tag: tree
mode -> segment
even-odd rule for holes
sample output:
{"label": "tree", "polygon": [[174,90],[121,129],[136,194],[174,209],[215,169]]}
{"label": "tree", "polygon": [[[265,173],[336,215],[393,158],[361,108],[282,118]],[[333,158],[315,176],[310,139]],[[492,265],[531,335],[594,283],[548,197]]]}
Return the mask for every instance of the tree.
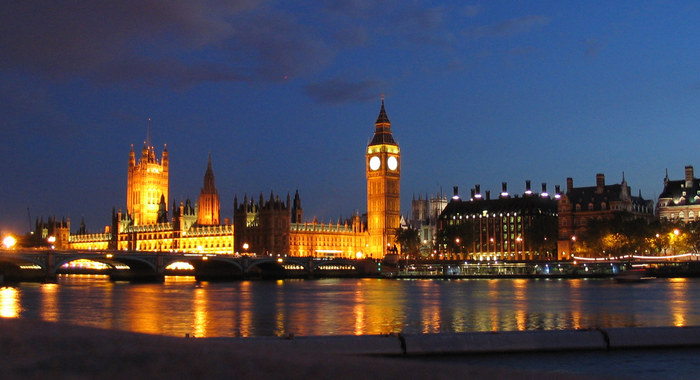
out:
{"label": "tree", "polygon": [[700,221],[694,221],[686,224],[685,228],[685,232],[687,235],[687,239],[686,241],[689,249],[696,253],[700,252]]}
{"label": "tree", "polygon": [[532,217],[530,221],[525,227],[525,235],[527,238],[527,244],[529,249],[540,254],[540,259],[551,259],[556,249],[557,244],[556,240],[557,222],[556,217],[550,217],[540,216],[538,217]]}
{"label": "tree", "polygon": [[462,221],[461,223],[452,225],[445,226],[438,231],[438,244],[448,252],[456,254],[465,254],[472,251],[471,250],[474,240],[473,225],[471,221]]}
{"label": "tree", "polygon": [[620,256],[629,254],[642,253],[653,243],[661,244],[661,239],[654,240],[656,228],[652,227],[646,220],[640,219],[635,219],[627,213],[617,213],[612,218],[606,219],[593,219],[589,221],[586,231],[582,233],[580,241],[582,249],[586,250],[589,256]]}
{"label": "tree", "polygon": [[395,238],[395,242],[401,246],[401,252],[408,256],[417,257],[419,253],[420,245],[420,231],[412,227],[408,227],[406,228],[398,228],[396,232]]}

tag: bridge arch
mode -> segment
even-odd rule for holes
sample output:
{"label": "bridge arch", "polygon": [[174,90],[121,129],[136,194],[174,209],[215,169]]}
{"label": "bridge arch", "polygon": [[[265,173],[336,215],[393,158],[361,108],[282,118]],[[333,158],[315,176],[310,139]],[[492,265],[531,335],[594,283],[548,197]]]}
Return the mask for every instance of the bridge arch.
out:
{"label": "bridge arch", "polygon": [[132,271],[147,272],[155,274],[158,273],[157,263],[152,258],[151,260],[135,256],[115,256],[111,257],[103,256],[97,256],[93,254],[77,254],[73,255],[61,256],[56,257],[54,268],[53,267],[54,274],[64,265],[77,260],[83,259],[103,263],[115,269],[121,266],[125,266]]}

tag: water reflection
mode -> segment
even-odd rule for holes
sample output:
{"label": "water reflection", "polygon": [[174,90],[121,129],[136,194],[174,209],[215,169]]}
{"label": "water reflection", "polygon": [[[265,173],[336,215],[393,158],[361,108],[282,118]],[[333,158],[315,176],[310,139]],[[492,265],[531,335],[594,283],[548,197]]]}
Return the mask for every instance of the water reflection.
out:
{"label": "water reflection", "polygon": [[0,290],[0,317],[7,318],[14,318],[18,317],[20,313],[19,290],[15,288],[9,287],[2,287]]}
{"label": "water reflection", "polygon": [[700,279],[661,279],[651,283],[623,285],[607,280],[439,280],[333,279],[218,283],[198,282],[192,277],[167,277],[163,284],[135,284],[110,282],[105,276],[61,276],[57,284],[28,284],[0,289],[0,317],[40,318],[44,320],[165,335],[223,336],[308,335],[460,332],[639,326],[677,326],[700,325]]}
{"label": "water reflection", "polygon": [[47,321],[55,322],[59,320],[59,308],[58,303],[59,285],[54,283],[41,284],[42,305],[41,303],[41,319]]}
{"label": "water reflection", "polygon": [[673,319],[673,325],[678,327],[687,326],[686,315],[688,312],[688,280],[684,278],[675,278],[670,280],[671,289],[669,299],[670,308]]}

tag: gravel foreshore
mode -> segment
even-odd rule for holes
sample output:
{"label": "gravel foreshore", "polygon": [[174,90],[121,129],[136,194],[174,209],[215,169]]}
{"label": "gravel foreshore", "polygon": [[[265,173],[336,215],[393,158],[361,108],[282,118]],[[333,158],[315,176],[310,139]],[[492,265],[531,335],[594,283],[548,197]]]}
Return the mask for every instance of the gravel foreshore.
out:
{"label": "gravel foreshore", "polygon": [[265,344],[248,344],[246,339],[224,340],[160,336],[85,327],[33,320],[0,318],[0,371],[3,379],[191,379],[214,378],[257,379],[273,378],[284,379],[361,379],[366,378],[451,379],[459,378],[492,379],[516,378],[521,379],[572,379],[572,373],[547,373],[469,366],[456,363],[427,363],[406,358],[351,355],[325,352],[311,348],[291,349],[288,345],[276,344],[274,339],[267,340]]}

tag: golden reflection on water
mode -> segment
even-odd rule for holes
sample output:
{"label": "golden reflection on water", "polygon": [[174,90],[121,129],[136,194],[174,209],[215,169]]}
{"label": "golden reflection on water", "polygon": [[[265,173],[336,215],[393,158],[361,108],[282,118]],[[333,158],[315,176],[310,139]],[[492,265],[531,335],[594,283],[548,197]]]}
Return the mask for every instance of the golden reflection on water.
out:
{"label": "golden reflection on water", "polygon": [[[400,290],[404,283],[400,283],[393,280],[386,280],[360,279],[354,284],[350,284],[350,289],[354,289],[354,299],[364,300],[364,307],[360,310],[355,308],[355,304],[345,306],[349,312],[347,316],[352,318],[354,334],[382,334],[402,332],[405,321],[405,296]],[[343,310],[338,310],[340,313],[332,317],[341,326],[346,325],[346,314]],[[362,321],[357,320],[361,315]],[[325,315],[324,319],[329,317]]]}
{"label": "golden reflection on water", "polygon": [[492,303],[489,309],[488,321],[484,324],[488,324],[489,326],[488,330],[491,331],[496,332],[500,330],[500,318],[499,312],[498,301],[500,297],[500,289],[501,281],[497,279],[495,280],[488,280],[488,298],[497,302]]}
{"label": "golden reflection on water", "polygon": [[311,335],[461,332],[606,327],[618,327],[634,325],[666,325],[685,326],[699,323],[697,290],[700,282],[694,279],[672,279],[626,287],[598,280],[450,280],[325,279],[317,280],[244,281],[231,283],[198,283],[195,278],[169,277],[161,284],[137,284],[115,283],[104,278],[78,277],[61,278],[59,283],[0,289],[0,317],[38,317],[45,320],[155,334],[182,336],[186,333],[199,337],[212,336]]}
{"label": "golden reflection on water", "polygon": [[127,320],[128,330],[132,331],[150,334],[166,334],[171,332],[163,331],[163,326],[159,322],[161,318],[161,314],[169,312],[167,306],[158,302],[158,297],[162,291],[161,287],[148,286],[151,284],[132,284],[133,291],[127,292],[126,307],[131,315]]}
{"label": "golden reflection on water", "polygon": [[366,328],[365,319],[365,302],[364,293],[359,289],[354,292],[354,305],[353,309],[354,323],[354,329],[353,333],[356,335],[363,335]]}
{"label": "golden reflection on water", "polygon": [[688,295],[688,280],[685,278],[670,278],[670,290],[669,303],[671,313],[673,320],[673,325],[679,327],[686,326],[686,316],[688,312],[688,303],[687,299]]}
{"label": "golden reflection on water", "polygon": [[203,287],[198,287],[194,289],[193,299],[194,319],[193,328],[194,326],[194,335],[198,337],[208,336],[208,329],[207,329],[209,320],[208,311],[208,305],[207,292]]}
{"label": "golden reflection on water", "polygon": [[0,317],[7,318],[18,318],[21,310],[19,296],[19,289],[12,287],[2,287],[0,290]]}
{"label": "golden reflection on water", "polygon": [[529,280],[523,279],[514,279],[513,282],[514,294],[514,298],[513,307],[515,310],[515,321],[517,330],[522,331],[527,328],[527,301],[527,288]]}
{"label": "golden reflection on water", "polygon": [[238,331],[239,335],[243,337],[253,336],[252,326],[253,328],[253,309],[251,289],[252,283],[249,281],[244,281],[240,283],[239,291],[239,301],[240,303],[238,309],[240,314],[239,318]]}
{"label": "golden reflection on water", "polygon": [[423,306],[421,315],[423,323],[422,322],[423,333],[432,333],[439,332],[441,327],[440,306],[437,301],[441,298],[440,289],[441,291],[441,283],[429,280],[422,280],[418,283],[420,288],[421,302]]}
{"label": "golden reflection on water", "polygon": [[47,283],[41,285],[40,289],[41,293],[41,299],[42,303],[41,308],[41,319],[46,321],[57,322],[59,319],[59,312],[58,299],[59,285],[55,283]]}
{"label": "golden reflection on water", "polygon": [[[578,329],[582,328],[581,322],[582,314],[582,307],[581,290],[584,285],[586,280],[582,279],[573,279],[569,280],[570,288],[573,289],[568,300],[571,306],[571,328]],[[564,326],[561,328],[568,328],[568,326]]]}
{"label": "golden reflection on water", "polygon": [[280,279],[276,281],[276,294],[277,298],[275,302],[276,315],[275,316],[275,335],[283,335],[286,330],[285,326],[286,318],[285,314],[284,293],[284,281]]}

